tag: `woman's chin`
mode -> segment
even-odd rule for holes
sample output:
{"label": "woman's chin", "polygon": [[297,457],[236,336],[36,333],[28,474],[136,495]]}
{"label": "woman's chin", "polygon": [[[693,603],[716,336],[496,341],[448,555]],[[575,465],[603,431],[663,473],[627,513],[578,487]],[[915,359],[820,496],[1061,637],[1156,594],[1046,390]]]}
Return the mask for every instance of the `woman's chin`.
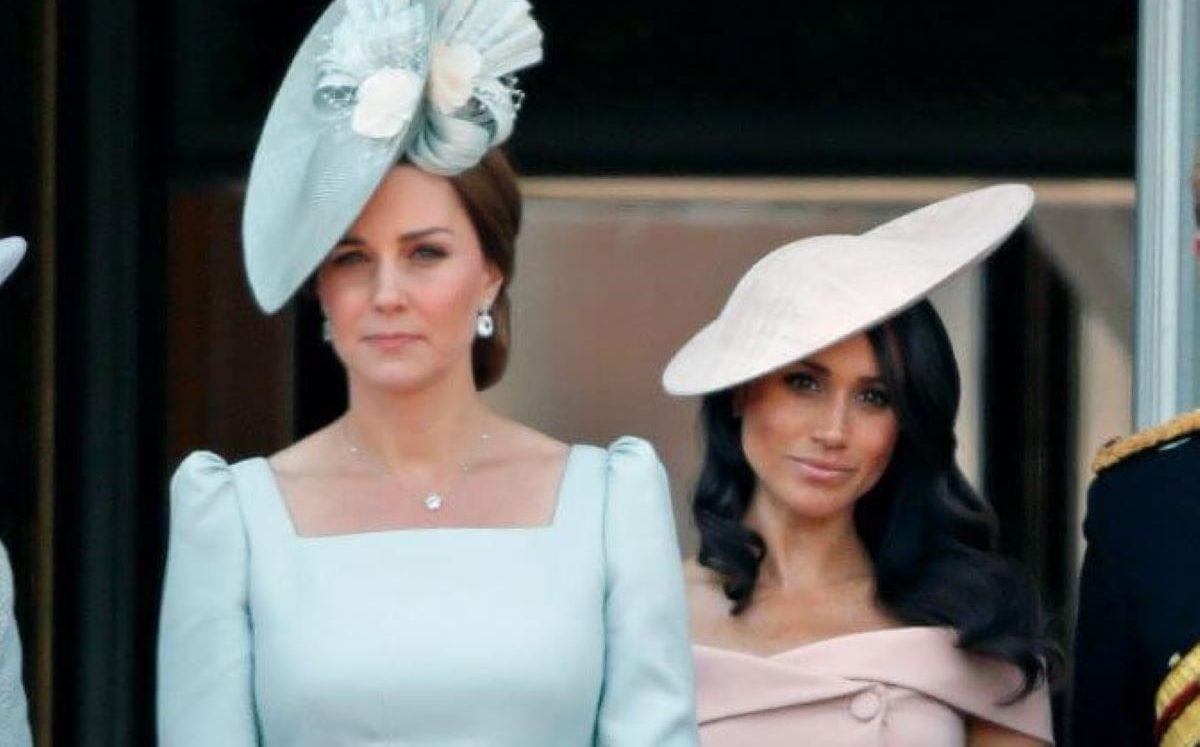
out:
{"label": "woman's chin", "polygon": [[799,519],[819,522],[835,518],[848,513],[852,513],[856,498],[852,491],[844,489],[818,488],[806,483],[792,486],[787,490],[776,492],[777,502],[789,513]]}
{"label": "woman's chin", "polygon": [[427,388],[438,379],[438,372],[427,366],[418,366],[408,362],[395,361],[387,363],[358,367],[356,371],[356,378],[360,384],[388,393],[401,394]]}

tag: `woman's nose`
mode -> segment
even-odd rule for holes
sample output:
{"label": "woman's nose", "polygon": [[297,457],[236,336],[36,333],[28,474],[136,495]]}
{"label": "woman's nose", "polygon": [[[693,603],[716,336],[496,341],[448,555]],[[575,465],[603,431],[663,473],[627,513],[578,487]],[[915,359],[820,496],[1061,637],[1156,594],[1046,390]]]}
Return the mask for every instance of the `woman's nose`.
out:
{"label": "woman's nose", "polygon": [[392,309],[403,305],[406,297],[404,274],[399,262],[390,258],[384,258],[379,261],[376,267],[374,282],[373,302],[376,307],[383,310]]}
{"label": "woman's nose", "polygon": [[848,399],[842,396],[834,396],[828,400],[814,433],[814,439],[826,448],[840,448],[846,445],[850,409]]}

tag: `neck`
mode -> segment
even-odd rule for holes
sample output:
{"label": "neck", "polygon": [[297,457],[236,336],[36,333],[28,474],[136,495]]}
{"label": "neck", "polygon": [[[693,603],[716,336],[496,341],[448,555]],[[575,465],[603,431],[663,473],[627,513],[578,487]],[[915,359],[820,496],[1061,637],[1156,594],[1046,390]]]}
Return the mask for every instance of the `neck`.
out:
{"label": "neck", "polygon": [[434,470],[448,462],[458,463],[480,438],[488,424],[490,412],[475,388],[469,368],[464,372],[442,377],[425,387],[402,391],[386,389],[365,383],[351,375],[349,382],[349,407],[340,424],[353,446],[365,451],[393,474],[418,470]]}
{"label": "neck", "polygon": [[803,516],[774,499],[760,484],[756,490],[745,520],[747,525],[760,534],[766,546],[766,553],[759,574],[759,582],[763,587],[792,592],[860,580],[873,576],[873,568],[866,548],[858,534],[853,520],[853,505],[836,514],[818,518]]}

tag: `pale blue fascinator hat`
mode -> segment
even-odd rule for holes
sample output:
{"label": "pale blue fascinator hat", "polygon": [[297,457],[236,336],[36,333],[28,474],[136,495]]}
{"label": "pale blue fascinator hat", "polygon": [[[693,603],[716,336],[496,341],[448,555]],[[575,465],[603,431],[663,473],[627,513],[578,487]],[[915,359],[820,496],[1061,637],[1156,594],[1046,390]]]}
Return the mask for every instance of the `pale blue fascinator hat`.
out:
{"label": "pale blue fascinator hat", "polygon": [[0,283],[3,283],[19,263],[26,251],[26,242],[21,237],[0,238]]}
{"label": "pale blue fascinator hat", "polygon": [[252,164],[243,217],[243,244],[246,269],[255,300],[269,314],[279,309],[293,295],[351,225],[391,167],[403,159],[430,173],[451,176],[471,168],[511,134],[521,99],[513,74],[542,60],[542,34],[525,0],[335,0],[318,20],[294,58],[269,113]]}

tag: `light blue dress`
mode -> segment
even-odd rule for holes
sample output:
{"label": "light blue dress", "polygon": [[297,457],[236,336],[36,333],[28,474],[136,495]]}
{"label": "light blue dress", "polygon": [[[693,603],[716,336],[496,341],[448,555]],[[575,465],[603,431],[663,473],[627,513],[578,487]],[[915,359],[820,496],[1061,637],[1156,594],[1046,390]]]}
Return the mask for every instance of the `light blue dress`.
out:
{"label": "light blue dress", "polygon": [[13,613],[13,583],[10,563],[4,547],[0,544],[0,745],[7,747],[26,747],[32,744],[27,712],[27,704],[22,682],[22,663],[20,641]]}
{"label": "light blue dress", "polygon": [[566,747],[589,745],[664,747],[697,745],[693,685],[683,585],[665,472],[648,443],[626,436],[608,448],[571,447],[552,522],[545,527],[405,529],[323,537],[297,536],[268,462],[255,458],[230,466],[212,453],[194,453],[182,463],[172,483],[170,542],[159,638],[158,730],[162,746],[239,747],[245,745],[510,745],[524,747]]}

